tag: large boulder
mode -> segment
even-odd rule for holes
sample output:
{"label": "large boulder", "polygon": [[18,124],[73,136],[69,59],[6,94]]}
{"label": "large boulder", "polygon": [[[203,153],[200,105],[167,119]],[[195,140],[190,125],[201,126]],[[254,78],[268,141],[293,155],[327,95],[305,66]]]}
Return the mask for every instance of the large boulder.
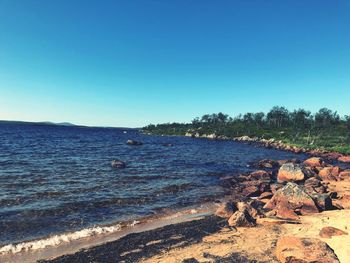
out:
{"label": "large boulder", "polygon": [[126,144],[127,143],[128,145],[132,145],[137,146],[144,144],[140,141],[132,140],[127,140]]}
{"label": "large boulder", "polygon": [[272,198],[264,207],[265,209],[276,210],[277,212],[283,208],[288,204],[288,207],[285,209],[291,210],[296,213],[302,215],[315,213],[320,212],[312,197],[300,186],[294,183],[288,182],[287,185],[277,191]]}
{"label": "large boulder", "polygon": [[278,260],[282,263],[338,263],[340,262],[333,250],[324,242],[318,239],[314,238],[283,237],[277,241],[276,248],[276,256]]}
{"label": "large boulder", "polygon": [[325,166],[324,165],[324,164],[323,160],[319,157],[312,157],[304,161],[304,164],[308,166],[317,167]]}
{"label": "large boulder", "polygon": [[305,178],[305,170],[301,165],[292,163],[284,163],[280,168],[278,172],[277,178],[279,182],[283,182],[285,181],[292,182],[303,181]]}
{"label": "large boulder", "polygon": [[116,160],[112,160],[111,165],[113,168],[120,169],[125,168],[126,166],[125,162],[121,161],[122,160],[114,159]]}
{"label": "large boulder", "polygon": [[323,227],[320,231],[319,235],[323,238],[331,238],[333,236],[348,235],[348,233],[344,231],[337,228],[331,227]]}

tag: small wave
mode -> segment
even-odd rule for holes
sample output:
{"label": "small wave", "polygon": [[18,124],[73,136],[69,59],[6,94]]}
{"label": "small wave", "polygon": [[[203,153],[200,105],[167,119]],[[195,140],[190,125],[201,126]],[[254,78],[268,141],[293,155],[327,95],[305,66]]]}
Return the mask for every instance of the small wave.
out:
{"label": "small wave", "polygon": [[67,243],[73,241],[84,238],[104,234],[108,234],[116,232],[121,230],[122,226],[119,224],[115,225],[107,226],[99,226],[88,228],[73,232],[56,235],[47,238],[36,240],[24,242],[16,244],[10,244],[0,247],[0,255],[11,254],[9,253],[15,254],[15,253],[32,251],[45,248],[49,246],[57,246],[63,243]]}

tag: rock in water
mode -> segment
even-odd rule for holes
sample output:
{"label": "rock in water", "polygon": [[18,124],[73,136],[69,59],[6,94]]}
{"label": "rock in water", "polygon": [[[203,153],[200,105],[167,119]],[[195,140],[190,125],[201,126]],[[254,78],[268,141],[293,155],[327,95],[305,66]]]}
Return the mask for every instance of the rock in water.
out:
{"label": "rock in water", "polygon": [[290,163],[285,163],[279,169],[277,178],[279,182],[283,182],[286,181],[290,182],[297,181],[303,181],[305,178],[305,173],[303,167],[298,164]]}
{"label": "rock in water", "polygon": [[318,239],[314,238],[283,237],[278,240],[276,247],[276,256],[279,261],[283,263],[338,263],[340,262],[333,250],[324,242]]}
{"label": "rock in water", "polygon": [[[297,212],[303,215],[306,214],[318,213],[319,211],[312,197],[300,186],[294,183],[288,182],[287,185],[277,191],[268,203],[263,207],[266,209],[271,209],[271,210],[275,209],[278,214],[278,210],[286,209],[290,210],[294,212]],[[281,214],[285,214],[287,213],[281,211],[280,215]],[[284,207],[287,203],[289,207]]]}
{"label": "rock in water", "polygon": [[319,235],[323,238],[331,238],[332,236],[347,235],[348,235],[348,233],[337,228],[331,227],[323,227],[320,232]]}
{"label": "rock in water", "polygon": [[127,140],[127,142],[126,142],[128,145],[132,145],[137,146],[142,145],[144,144],[140,141],[131,140]]}
{"label": "rock in water", "polygon": [[115,159],[116,160],[112,160],[111,165],[113,168],[121,169],[126,167],[126,166],[125,162]]}

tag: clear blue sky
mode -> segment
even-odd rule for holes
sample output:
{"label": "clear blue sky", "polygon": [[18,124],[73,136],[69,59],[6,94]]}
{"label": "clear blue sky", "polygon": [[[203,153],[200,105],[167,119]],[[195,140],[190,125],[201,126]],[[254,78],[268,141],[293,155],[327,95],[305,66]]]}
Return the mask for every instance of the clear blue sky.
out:
{"label": "clear blue sky", "polygon": [[267,111],[274,105],[283,105],[290,109],[302,107],[315,111],[324,106],[337,110],[341,114],[350,114],[350,0],[229,0],[225,1],[185,0],[129,0],[125,1],[59,0],[52,1],[40,0],[0,0],[0,119],[9,119],[35,121],[67,121],[80,124],[136,127],[151,123],[174,121],[188,121],[205,113],[224,112],[233,115],[250,111]]}

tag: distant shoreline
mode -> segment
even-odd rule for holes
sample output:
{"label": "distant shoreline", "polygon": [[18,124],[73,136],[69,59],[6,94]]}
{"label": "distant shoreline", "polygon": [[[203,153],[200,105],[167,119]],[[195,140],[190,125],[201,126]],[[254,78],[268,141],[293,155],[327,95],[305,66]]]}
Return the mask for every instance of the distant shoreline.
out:
{"label": "distant shoreline", "polygon": [[0,120],[0,124],[9,124],[28,125],[48,126],[71,127],[75,127],[88,128],[96,128],[115,129],[135,130],[137,130],[140,128],[121,127],[100,126],[92,126],[76,124],[71,123],[67,122],[56,123],[47,121],[43,121],[35,122],[27,121],[7,120]]}

